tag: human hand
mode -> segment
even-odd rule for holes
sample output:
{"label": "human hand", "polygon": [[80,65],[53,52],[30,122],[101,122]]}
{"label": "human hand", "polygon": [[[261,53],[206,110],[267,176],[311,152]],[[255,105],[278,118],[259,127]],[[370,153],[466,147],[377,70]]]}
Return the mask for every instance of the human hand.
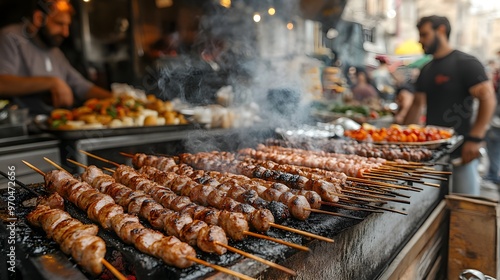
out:
{"label": "human hand", "polygon": [[462,163],[465,164],[477,158],[481,155],[480,150],[483,144],[475,142],[467,141],[463,144],[461,155],[462,153]]}
{"label": "human hand", "polygon": [[53,78],[52,81],[52,85],[50,88],[53,106],[56,108],[70,107],[74,104],[74,99],[73,94],[71,89],[67,84],[67,83],[62,80],[58,78]]}

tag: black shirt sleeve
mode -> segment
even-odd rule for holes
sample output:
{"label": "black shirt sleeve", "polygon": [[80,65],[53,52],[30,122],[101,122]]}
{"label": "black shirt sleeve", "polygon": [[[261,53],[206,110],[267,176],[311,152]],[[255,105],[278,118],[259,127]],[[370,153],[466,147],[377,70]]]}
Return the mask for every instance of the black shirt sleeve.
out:
{"label": "black shirt sleeve", "polygon": [[488,80],[488,78],[484,66],[475,58],[471,56],[467,55],[463,59],[459,65],[461,79],[468,89],[480,83]]}

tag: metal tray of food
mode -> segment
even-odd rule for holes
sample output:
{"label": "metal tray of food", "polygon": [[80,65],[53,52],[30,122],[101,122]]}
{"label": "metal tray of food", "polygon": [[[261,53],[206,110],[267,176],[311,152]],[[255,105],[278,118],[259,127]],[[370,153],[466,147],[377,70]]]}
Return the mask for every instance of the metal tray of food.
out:
{"label": "metal tray of food", "polygon": [[104,128],[77,130],[79,129],[72,130],[54,129],[50,128],[47,122],[47,116],[41,115],[35,116],[34,122],[39,129],[44,132],[49,133],[62,140],[74,140],[92,138],[108,137],[115,136],[134,135],[156,133],[175,131],[193,129],[197,126],[191,123],[187,124],[170,125],[148,126],[132,126],[113,128]]}

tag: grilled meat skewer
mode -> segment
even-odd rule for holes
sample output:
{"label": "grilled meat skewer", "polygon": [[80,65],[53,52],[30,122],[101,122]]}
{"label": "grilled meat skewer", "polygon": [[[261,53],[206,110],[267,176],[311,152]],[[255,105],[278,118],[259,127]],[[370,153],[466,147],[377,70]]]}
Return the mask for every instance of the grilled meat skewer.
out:
{"label": "grilled meat skewer", "polygon": [[[164,172],[158,171],[151,174],[146,174],[149,179],[159,184],[160,185],[168,188],[178,195],[184,195],[203,206],[210,205],[219,209],[226,210],[230,212],[238,212],[244,214],[245,219],[250,223],[255,230],[262,232],[267,231],[270,227],[270,223],[274,223],[274,218],[269,210],[265,209],[257,209],[247,204],[243,204],[238,202],[209,186],[202,186],[199,188],[195,188],[201,185],[188,178],[190,177]],[[119,176],[125,172],[126,173],[132,174],[137,171],[130,167],[121,165],[113,175],[120,180]],[[189,204],[192,201],[185,200],[185,205]],[[138,172],[136,177],[142,177]]]}
{"label": "grilled meat skewer", "polygon": [[297,189],[302,189],[315,191],[320,195],[322,200],[330,202],[336,202],[340,199],[336,194],[341,191],[338,187],[331,183],[323,180],[309,179],[303,176],[288,173],[279,171],[271,170],[262,166],[254,165],[235,159],[233,154],[227,153],[211,152],[213,153],[181,154],[179,157],[180,161],[188,164],[198,169],[215,170],[239,174],[252,178],[259,178],[267,181],[283,183],[289,187]]}
{"label": "grilled meat skewer", "polygon": [[[252,180],[245,176],[230,174],[223,174],[215,171],[207,172],[200,170],[195,170],[191,167],[185,164],[178,164],[171,158],[151,156],[143,154],[136,154],[133,160],[134,166],[141,167],[140,171],[146,173],[150,176],[154,176],[157,171],[151,170],[152,166],[166,172],[172,171],[181,175],[186,175],[197,182],[207,186],[213,187],[224,192],[229,196],[239,202],[243,203],[247,203],[259,209],[265,207],[270,210],[275,218],[280,222],[284,217],[281,203],[285,204],[294,217],[305,221],[310,214],[309,208],[313,207],[317,210],[320,206],[321,197],[311,193],[295,193],[293,196],[282,194],[290,189],[284,185],[277,183],[268,184],[268,182],[260,179]],[[205,187],[204,190],[209,192],[210,188]],[[259,198],[265,198],[266,202]],[[301,195],[306,194],[307,198]],[[309,204],[313,203],[314,207]]]}
{"label": "grilled meat skewer", "polygon": [[[29,223],[35,226],[40,227],[47,233],[47,236],[57,242],[64,253],[72,256],[75,261],[85,270],[95,275],[99,275],[103,270],[102,262],[106,252],[106,244],[100,237],[96,236],[99,228],[95,225],[85,225],[78,220],[73,218],[66,212],[58,208],[51,208],[50,206],[39,204],[34,210],[29,213],[26,217]],[[59,199],[59,198],[51,196],[53,198]]]}
{"label": "grilled meat skewer", "polygon": [[[132,244],[138,249],[143,252],[160,258],[167,264],[181,268],[185,268],[191,266],[196,255],[195,250],[187,244],[172,236],[167,237],[157,231],[144,227],[139,221],[137,216],[123,213],[123,209],[120,206],[114,207],[108,205],[116,205],[111,197],[101,193],[85,182],[78,181],[65,171],[54,170],[45,174],[44,178],[46,187],[50,192],[56,192],[89,214],[89,218],[100,223],[105,228],[112,229],[125,243]],[[109,210],[110,206],[114,211]]]}
{"label": "grilled meat skewer", "polygon": [[[164,229],[167,234],[175,236],[181,240],[186,242],[192,246],[198,246],[202,251],[222,255],[228,250],[216,243],[227,244],[227,239],[224,231],[219,226],[208,225],[204,222],[199,220],[193,220],[190,215],[179,213],[165,208],[161,205],[153,200],[153,198],[144,192],[135,190],[116,182],[113,177],[103,173],[100,169],[94,166],[89,166],[82,175],[82,179],[93,186],[100,191],[109,195],[114,198],[116,202],[133,214],[137,214],[144,218],[157,229]],[[122,193],[120,195],[113,195]]]}

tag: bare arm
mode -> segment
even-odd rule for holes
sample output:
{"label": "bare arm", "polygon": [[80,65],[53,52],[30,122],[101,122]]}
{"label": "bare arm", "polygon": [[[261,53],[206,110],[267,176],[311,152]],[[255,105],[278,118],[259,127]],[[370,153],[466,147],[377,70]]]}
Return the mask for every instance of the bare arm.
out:
{"label": "bare arm", "polygon": [[471,136],[482,138],[485,136],[489,123],[495,111],[497,102],[494,92],[494,89],[491,81],[485,81],[470,88],[470,94],[479,100],[479,105],[477,117],[473,125],[469,134]]}
{"label": "bare arm", "polygon": [[424,93],[420,92],[415,92],[413,102],[405,118],[404,123],[405,124],[419,124],[421,115],[423,109],[426,104],[426,96]]}
{"label": "bare arm", "polygon": [[[485,81],[470,88],[470,94],[479,100],[479,106],[476,120],[471,129],[468,135],[479,138],[484,138],[490,121],[496,108],[496,99],[491,81]],[[463,163],[467,163],[480,156],[479,150],[483,144],[473,141],[465,141],[461,153]]]}
{"label": "bare arm", "polygon": [[399,94],[397,98],[397,102],[399,106],[399,111],[395,114],[394,119],[397,124],[404,124],[405,117],[406,117],[411,106],[412,106],[414,97],[413,93],[409,92],[408,90],[402,89]]}
{"label": "bare arm", "polygon": [[85,96],[86,99],[95,98],[100,99],[112,97],[112,93],[109,91],[97,86],[92,86]]}
{"label": "bare arm", "polygon": [[51,93],[52,102],[54,107],[69,107],[73,105],[74,101],[74,97],[71,88],[61,79],[54,77],[21,77],[13,75],[0,75],[0,96],[12,97],[13,96],[20,96],[47,91]]}
{"label": "bare arm", "polygon": [[20,96],[25,95],[32,94],[37,92],[48,91],[52,88],[55,82],[53,77],[22,77],[11,75],[0,75],[0,95],[5,97]]}

